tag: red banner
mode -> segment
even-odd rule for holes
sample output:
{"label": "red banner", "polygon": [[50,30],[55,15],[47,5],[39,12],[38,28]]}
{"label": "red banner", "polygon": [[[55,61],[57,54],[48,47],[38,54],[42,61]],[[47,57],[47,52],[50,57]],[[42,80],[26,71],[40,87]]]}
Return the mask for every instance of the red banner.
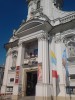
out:
{"label": "red banner", "polygon": [[20,66],[16,66],[16,71],[15,82],[17,85],[19,82],[19,74]]}
{"label": "red banner", "polygon": [[58,75],[56,70],[52,70],[52,77],[57,78],[58,78]]}

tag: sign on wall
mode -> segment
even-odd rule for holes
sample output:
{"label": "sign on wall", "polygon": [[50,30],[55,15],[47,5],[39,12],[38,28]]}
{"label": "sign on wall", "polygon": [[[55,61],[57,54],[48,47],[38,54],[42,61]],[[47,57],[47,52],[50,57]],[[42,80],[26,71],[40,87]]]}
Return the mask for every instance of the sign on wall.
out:
{"label": "sign on wall", "polygon": [[38,63],[38,80],[39,82],[42,81],[42,63]]}
{"label": "sign on wall", "polygon": [[19,76],[20,66],[16,66],[16,71],[15,82],[17,85],[19,82]]}

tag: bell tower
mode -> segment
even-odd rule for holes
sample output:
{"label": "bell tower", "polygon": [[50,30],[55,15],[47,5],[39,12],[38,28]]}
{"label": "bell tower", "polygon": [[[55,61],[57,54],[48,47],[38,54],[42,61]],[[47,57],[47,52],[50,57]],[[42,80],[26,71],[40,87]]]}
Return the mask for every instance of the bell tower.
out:
{"label": "bell tower", "polygon": [[54,7],[57,9],[61,10],[63,5],[63,0],[27,0],[28,2],[28,13],[27,20],[28,20],[36,16],[40,16],[39,13],[41,13],[45,14],[48,18],[52,20],[54,16],[53,11],[54,13]]}

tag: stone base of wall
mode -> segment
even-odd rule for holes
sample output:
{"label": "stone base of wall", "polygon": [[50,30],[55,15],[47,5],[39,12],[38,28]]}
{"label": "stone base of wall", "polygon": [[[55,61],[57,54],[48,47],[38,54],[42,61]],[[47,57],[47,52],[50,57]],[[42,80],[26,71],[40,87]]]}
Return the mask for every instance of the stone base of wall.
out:
{"label": "stone base of wall", "polygon": [[12,95],[12,100],[18,100],[18,95]]}
{"label": "stone base of wall", "polygon": [[66,97],[66,100],[75,100],[75,95],[70,95]]}
{"label": "stone base of wall", "polygon": [[55,100],[68,100],[64,97],[60,96],[55,98],[57,99]]}
{"label": "stone base of wall", "polygon": [[75,96],[69,97],[71,96],[66,97],[65,95],[65,97],[59,96],[54,100],[75,100]]}
{"label": "stone base of wall", "polygon": [[[61,97],[63,96],[57,97],[52,97],[54,96],[48,97],[42,97],[38,96],[40,97],[36,96],[35,95],[35,100],[75,100],[75,96],[69,97],[71,96],[65,97]],[[14,95],[12,95],[12,100],[20,100],[22,96]],[[32,98],[30,99],[32,100]]]}
{"label": "stone base of wall", "polygon": [[35,96],[35,100],[75,100],[75,97],[61,97],[63,96],[59,97],[52,97],[54,96],[48,97],[39,97]]}
{"label": "stone base of wall", "polygon": [[39,97],[35,96],[35,100],[53,100],[53,97]]}
{"label": "stone base of wall", "polygon": [[22,97],[22,95],[12,95],[12,100],[20,100]]}

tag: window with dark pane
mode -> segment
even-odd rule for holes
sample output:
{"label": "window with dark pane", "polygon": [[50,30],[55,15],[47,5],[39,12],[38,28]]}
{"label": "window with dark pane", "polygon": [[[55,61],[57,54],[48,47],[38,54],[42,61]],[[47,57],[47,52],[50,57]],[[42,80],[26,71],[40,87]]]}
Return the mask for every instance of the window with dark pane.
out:
{"label": "window with dark pane", "polygon": [[40,7],[40,0],[38,0],[37,3],[37,9],[41,8]]}
{"label": "window with dark pane", "polygon": [[13,92],[13,86],[7,86],[6,91],[9,92]]}
{"label": "window with dark pane", "polygon": [[10,82],[14,82],[14,78],[10,78]]}
{"label": "window with dark pane", "polygon": [[71,74],[70,77],[70,79],[75,79],[75,74]]}

